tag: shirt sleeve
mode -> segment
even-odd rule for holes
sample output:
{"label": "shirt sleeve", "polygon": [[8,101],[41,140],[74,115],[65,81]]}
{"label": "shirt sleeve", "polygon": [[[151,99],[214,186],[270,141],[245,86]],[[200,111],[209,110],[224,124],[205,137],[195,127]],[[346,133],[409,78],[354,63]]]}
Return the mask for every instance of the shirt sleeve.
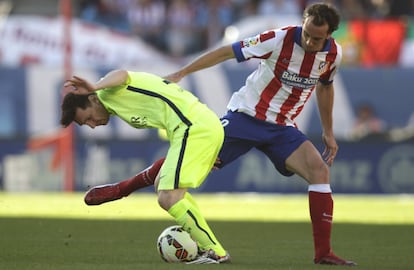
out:
{"label": "shirt sleeve", "polygon": [[333,40],[331,40],[331,47],[335,48],[327,57],[327,59],[331,58],[331,54],[335,56],[334,61],[328,61],[327,70],[326,72],[325,72],[321,75],[319,80],[322,84],[327,85],[332,83],[340,65],[342,60],[342,47]]}
{"label": "shirt sleeve", "polygon": [[276,30],[270,30],[265,32],[264,32],[255,36],[249,37],[237,42],[233,43],[232,46],[235,55],[238,62],[242,62],[250,59],[251,58],[267,59],[272,53],[275,47],[277,40]]}

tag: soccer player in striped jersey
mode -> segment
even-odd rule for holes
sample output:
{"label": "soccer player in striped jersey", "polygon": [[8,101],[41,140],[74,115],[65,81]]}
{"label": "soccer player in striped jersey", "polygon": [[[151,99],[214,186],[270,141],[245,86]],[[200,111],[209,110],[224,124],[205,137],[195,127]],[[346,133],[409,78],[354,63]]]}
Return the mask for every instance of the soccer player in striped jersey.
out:
{"label": "soccer player in striped jersey", "polygon": [[[219,155],[218,168],[222,167],[254,148],[260,150],[271,160],[275,167],[282,175],[289,176],[295,173],[308,181],[308,190],[310,213],[312,223],[314,244],[314,263],[319,264],[346,265],[351,266],[357,264],[334,255],[330,242],[333,213],[333,200],[331,194],[329,167],[333,162],[338,150],[338,146],[334,136],[332,115],[334,90],[333,80],[341,61],[342,54],[341,47],[331,36],[338,26],[340,20],[337,10],[329,4],[317,3],[308,6],[304,11],[302,26],[289,26],[264,32],[230,45],[226,45],[205,53],[178,71],[166,77],[170,81],[177,82],[189,74],[215,65],[229,59],[236,58],[239,63],[254,58],[261,60],[256,70],[248,76],[243,87],[233,94],[228,104],[228,113],[221,119],[225,130],[225,140]],[[300,113],[314,90],[316,93],[322,128],[322,139],[325,145],[325,150],[321,155],[313,144],[296,126],[295,119]]]}
{"label": "soccer player in striped jersey", "polygon": [[[334,89],[332,83],[341,61],[342,53],[341,48],[331,36],[338,27],[339,17],[337,10],[328,4],[318,3],[309,6],[304,10],[302,26],[289,26],[268,31],[232,44],[220,47],[202,55],[175,73],[165,76],[169,81],[178,82],[186,75],[212,66],[233,58],[240,62],[255,58],[261,59],[259,66],[246,80],[245,85],[234,93],[228,105],[229,112],[221,118],[225,131],[225,138],[215,166],[221,168],[254,148],[260,150],[271,160],[275,167],[282,175],[289,176],[296,174],[308,181],[309,208],[312,224],[314,244],[314,264],[324,264],[354,266],[355,262],[343,259],[334,254],[331,247],[331,235],[333,212],[333,201],[331,191],[329,170],[339,149],[333,133],[333,121],[332,117]],[[322,127],[322,140],[326,146],[322,156],[315,147],[297,127],[294,121],[315,89]],[[116,184],[93,188],[85,195],[86,204],[101,204],[127,195],[120,196],[119,187],[126,190],[125,194],[130,194],[134,187],[133,183],[140,187],[151,185],[150,181],[143,181],[144,171],[135,177]],[[156,170],[155,164],[151,169]]]}
{"label": "soccer player in striped jersey", "polygon": [[198,188],[203,182],[213,166],[224,139],[224,131],[219,119],[213,111],[203,104],[190,92],[183,89],[178,85],[160,77],[152,74],[141,72],[132,72],[124,70],[113,70],[96,83],[91,83],[84,79],[75,76],[65,82],[65,86],[75,89],[64,96],[61,108],[61,123],[65,128],[73,122],[93,128],[100,125],[107,125],[111,116],[117,116],[134,128],[160,128],[166,130],[170,145],[165,159],[148,169],[147,181],[156,175],[155,182],[159,205],[171,215],[192,237],[198,244],[200,249],[204,253],[190,263],[220,263],[229,262],[230,257],[217,239],[207,223],[195,201],[188,191],[189,188]]}

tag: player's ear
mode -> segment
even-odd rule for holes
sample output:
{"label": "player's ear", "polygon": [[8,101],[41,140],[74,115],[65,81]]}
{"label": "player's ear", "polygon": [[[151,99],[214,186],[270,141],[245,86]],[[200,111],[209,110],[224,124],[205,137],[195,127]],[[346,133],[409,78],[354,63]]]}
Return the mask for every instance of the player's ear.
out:
{"label": "player's ear", "polygon": [[89,100],[91,104],[100,104],[100,102],[97,96],[98,95],[93,94],[88,96],[88,100]]}

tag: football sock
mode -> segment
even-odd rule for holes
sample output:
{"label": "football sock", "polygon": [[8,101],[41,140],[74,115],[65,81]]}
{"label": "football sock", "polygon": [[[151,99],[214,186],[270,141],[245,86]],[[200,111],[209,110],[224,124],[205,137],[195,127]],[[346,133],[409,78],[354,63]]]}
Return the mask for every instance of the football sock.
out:
{"label": "football sock", "polygon": [[315,260],[318,260],[322,257],[328,255],[331,251],[330,237],[331,235],[333,212],[333,201],[329,184],[324,185],[309,185],[309,206],[313,232],[315,255]]}
{"label": "football sock", "polygon": [[199,207],[196,202],[192,196],[189,192],[186,192],[185,195],[185,197],[191,204],[197,208],[199,208]]}
{"label": "football sock", "polygon": [[203,250],[208,250],[212,249],[219,256],[223,256],[227,253],[222,246],[218,241],[213,233],[209,227],[205,219],[201,214],[199,209],[192,198],[188,192],[185,197],[173,205],[167,212],[172,216],[173,216],[177,223],[185,229],[198,244],[199,248]]}
{"label": "football sock", "polygon": [[118,185],[120,189],[120,195],[124,197],[129,195],[133,192],[139,189],[149,186],[153,185],[156,177],[165,159],[166,158],[161,158],[155,162],[149,167],[139,173],[130,179],[124,180],[118,183]]}

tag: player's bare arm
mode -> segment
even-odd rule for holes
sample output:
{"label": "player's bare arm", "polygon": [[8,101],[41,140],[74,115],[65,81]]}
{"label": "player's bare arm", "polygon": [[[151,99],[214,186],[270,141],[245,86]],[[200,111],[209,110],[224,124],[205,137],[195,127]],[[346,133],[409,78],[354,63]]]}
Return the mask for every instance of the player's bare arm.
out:
{"label": "player's bare arm", "polygon": [[192,73],[215,65],[235,57],[233,50],[231,45],[226,45],[205,53],[198,57],[193,61],[176,72],[168,75],[164,77],[166,79],[172,82],[178,82],[187,75]]}
{"label": "player's bare arm", "polygon": [[96,83],[95,84],[95,88],[96,90],[113,87],[126,84],[126,83],[128,79],[128,72],[125,70],[113,70],[107,74]]}
{"label": "player's bare arm", "polygon": [[319,82],[316,88],[316,93],[321,122],[322,130],[322,138],[325,148],[322,154],[325,160],[330,167],[333,163],[333,162],[338,150],[338,146],[333,132],[333,109],[334,91],[333,84],[325,85]]}
{"label": "player's bare arm", "polygon": [[85,79],[77,76],[73,76],[72,78],[67,80],[64,85],[65,88],[72,87],[73,93],[78,94],[88,94],[101,89],[112,87],[124,84],[128,81],[128,72],[125,70],[113,70],[107,74],[97,82],[95,84],[91,83]]}

